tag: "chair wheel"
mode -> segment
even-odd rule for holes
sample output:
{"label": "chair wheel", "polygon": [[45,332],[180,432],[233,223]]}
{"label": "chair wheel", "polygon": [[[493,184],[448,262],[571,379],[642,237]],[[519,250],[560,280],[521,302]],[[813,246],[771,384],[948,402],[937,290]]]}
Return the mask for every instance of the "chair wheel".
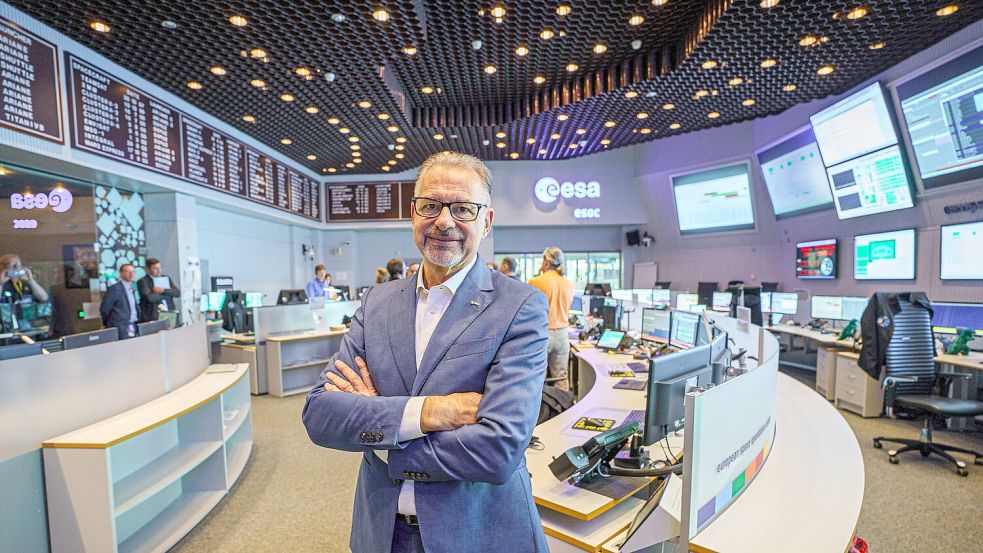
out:
{"label": "chair wheel", "polygon": [[899,462],[898,458],[893,456],[889,456],[889,460],[891,464],[898,464]]}
{"label": "chair wheel", "polygon": [[964,477],[968,476],[968,472],[966,469],[962,468],[957,468],[956,471],[958,475]]}
{"label": "chair wheel", "polygon": [[878,440],[874,440],[873,443],[873,447],[876,449],[881,449],[882,447],[882,443]]}

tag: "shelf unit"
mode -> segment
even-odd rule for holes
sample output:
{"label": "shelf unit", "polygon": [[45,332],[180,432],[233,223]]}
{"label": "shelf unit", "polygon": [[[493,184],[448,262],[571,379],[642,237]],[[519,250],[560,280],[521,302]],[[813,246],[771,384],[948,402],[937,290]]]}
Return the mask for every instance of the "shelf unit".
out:
{"label": "shelf unit", "polygon": [[242,473],[252,449],[252,426],[247,365],[238,363],[233,371],[205,372],[187,384],[144,405],[102,421],[44,442],[43,449],[51,549],[55,553],[65,551],[148,552],[166,551],[203,519],[222,499]]}
{"label": "shelf unit", "polygon": [[267,337],[265,346],[268,388],[270,394],[281,397],[308,392],[315,383],[334,353],[340,348],[342,339],[348,330],[315,332],[282,336]]}

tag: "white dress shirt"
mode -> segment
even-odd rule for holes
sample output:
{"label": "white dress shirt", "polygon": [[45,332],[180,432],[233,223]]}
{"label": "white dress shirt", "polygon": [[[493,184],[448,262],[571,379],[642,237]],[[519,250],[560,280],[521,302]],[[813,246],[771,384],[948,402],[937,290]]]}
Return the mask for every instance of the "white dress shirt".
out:
{"label": "white dress shirt", "polygon": [[[424,269],[422,265],[416,276],[416,288],[417,300],[415,324],[415,343],[416,365],[418,370],[434,331],[450,304],[456,292],[477,260],[476,256],[471,262],[442,284],[428,290],[424,284]],[[423,404],[426,396],[415,396],[410,398],[406,405],[398,434],[396,438],[397,443],[423,437],[424,433],[421,429],[421,420]],[[403,481],[398,498],[397,512],[406,515],[416,515],[414,488],[414,481]],[[387,461],[388,454],[387,450],[374,450],[382,460]]]}

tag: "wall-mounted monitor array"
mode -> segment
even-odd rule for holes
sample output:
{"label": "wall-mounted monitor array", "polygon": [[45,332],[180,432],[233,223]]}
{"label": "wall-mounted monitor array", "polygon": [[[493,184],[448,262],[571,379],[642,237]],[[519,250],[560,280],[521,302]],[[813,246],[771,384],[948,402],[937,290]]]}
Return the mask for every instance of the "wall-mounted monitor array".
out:
{"label": "wall-mounted monitor array", "polygon": [[876,83],[811,116],[812,127],[824,162],[837,213],[840,220],[913,207],[912,185],[899,143],[893,120],[880,84]]}
{"label": "wall-mounted monitor array", "polygon": [[816,295],[811,297],[810,313],[810,317],[814,319],[839,320],[859,320],[868,303],[868,298],[864,297],[844,296],[828,296]]}
{"label": "wall-mounted monitor array", "polygon": [[983,221],[971,223],[955,225],[945,225],[941,227],[941,249],[940,278],[944,280],[978,280],[983,279]]}
{"label": "wall-mounted monitor array", "polygon": [[896,87],[911,144],[914,152],[915,164],[926,189],[983,177],[983,88],[983,45],[975,49]]}
{"label": "wall-mounted monitor array", "polygon": [[867,235],[856,235],[854,241],[854,278],[858,280],[910,280],[915,278],[915,264],[916,254],[915,233],[914,229],[901,230]]}
{"label": "wall-mounted monitor array", "polygon": [[800,243],[796,244],[796,278],[803,279],[835,279],[837,266],[837,239],[826,239]]}
{"label": "wall-mounted monitor array", "polygon": [[776,144],[757,152],[757,157],[776,217],[796,215],[828,208],[832,206],[832,198],[824,164],[813,131],[809,126],[799,132]]}
{"label": "wall-mounted monitor array", "polygon": [[681,234],[687,234],[752,229],[755,225],[751,193],[749,166],[746,162],[734,165],[721,167],[673,177],[672,179],[678,225]]}

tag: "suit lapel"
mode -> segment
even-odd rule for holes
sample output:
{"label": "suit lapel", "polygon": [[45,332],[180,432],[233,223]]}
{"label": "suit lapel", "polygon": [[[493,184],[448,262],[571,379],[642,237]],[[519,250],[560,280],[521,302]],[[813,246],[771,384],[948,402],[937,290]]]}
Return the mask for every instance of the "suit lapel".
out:
{"label": "suit lapel", "polygon": [[408,394],[412,387],[417,374],[415,344],[416,302],[416,279],[401,279],[401,288],[398,292],[393,303],[393,310],[388,321],[390,345],[398,372]]}
{"label": "suit lapel", "polygon": [[412,395],[419,395],[424,385],[450,347],[457,339],[488,306],[490,302],[491,295],[485,292],[493,290],[490,272],[479,256],[471,270],[455,294],[450,304],[437,325],[424,354],[414,382]]}

